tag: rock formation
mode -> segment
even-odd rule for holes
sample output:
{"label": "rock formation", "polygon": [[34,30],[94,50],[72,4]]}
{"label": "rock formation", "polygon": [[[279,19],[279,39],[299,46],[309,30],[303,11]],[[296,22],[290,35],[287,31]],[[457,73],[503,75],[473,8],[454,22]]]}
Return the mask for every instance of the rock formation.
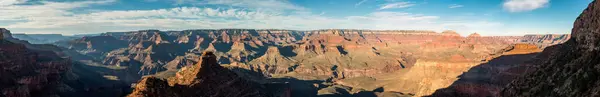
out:
{"label": "rock formation", "polygon": [[481,35],[477,33],[473,33],[468,36],[469,37],[473,38],[477,37],[481,37]]}
{"label": "rock formation", "polygon": [[459,36],[461,35],[456,32],[452,30],[445,30],[447,31],[444,31],[441,33],[447,35],[452,36]]}
{"label": "rock formation", "polygon": [[543,52],[546,53],[547,57],[535,63],[536,68],[537,70],[527,74],[512,82],[503,89],[501,95],[508,97],[533,96],[548,97],[584,97],[599,96],[600,86],[600,81],[598,78],[600,63],[599,59],[600,51],[599,41],[600,33],[600,19],[598,15],[600,12],[600,1],[594,0],[583,12],[577,19],[572,30],[572,36],[570,40],[563,44],[550,47]]}
{"label": "rock formation", "polygon": [[262,85],[242,78],[232,71],[225,68],[217,64],[216,56],[211,52],[207,52],[202,55],[201,61],[193,67],[183,69],[177,73],[177,76],[170,78],[167,81],[153,77],[147,77],[138,82],[133,93],[127,97],[269,97],[274,95],[269,94]]}
{"label": "rock formation", "polygon": [[63,90],[65,83],[61,82],[64,77],[68,70],[70,70],[71,64],[69,60],[62,58],[52,51],[43,51],[28,49],[25,44],[16,43],[6,40],[6,38],[11,38],[10,32],[6,29],[0,28],[0,33],[5,39],[0,38],[0,96],[5,97],[28,97],[51,96],[58,96],[62,92],[66,92],[69,90]]}
{"label": "rock formation", "polygon": [[12,35],[10,31],[4,28],[0,28],[0,38],[12,38]]}

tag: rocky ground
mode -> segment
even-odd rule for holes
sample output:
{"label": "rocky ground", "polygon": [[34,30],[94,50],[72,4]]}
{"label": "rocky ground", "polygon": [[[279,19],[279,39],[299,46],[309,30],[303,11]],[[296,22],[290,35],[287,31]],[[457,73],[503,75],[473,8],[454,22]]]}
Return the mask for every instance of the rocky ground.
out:
{"label": "rocky ground", "polygon": [[600,53],[598,45],[600,33],[600,28],[599,23],[600,19],[598,15],[600,12],[600,2],[596,1],[593,1],[576,20],[572,32],[572,38],[564,44],[548,47],[543,53],[548,56],[534,63],[536,70],[532,72],[528,73],[507,85],[500,94],[501,96],[514,97],[534,96],[571,97],[586,97],[599,96],[599,89],[600,81],[598,78],[600,62],[598,56]]}

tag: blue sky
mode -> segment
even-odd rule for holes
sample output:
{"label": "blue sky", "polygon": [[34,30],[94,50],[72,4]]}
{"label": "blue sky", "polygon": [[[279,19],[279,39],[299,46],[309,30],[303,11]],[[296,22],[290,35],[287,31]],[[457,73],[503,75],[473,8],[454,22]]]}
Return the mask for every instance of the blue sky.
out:
{"label": "blue sky", "polygon": [[513,35],[536,34],[560,34],[569,33],[575,19],[592,0],[0,0],[0,28],[8,28],[14,33],[44,33],[75,34],[98,33],[116,31],[128,31],[148,29],[171,30],[232,28],[309,30],[322,29],[362,29],[385,30],[431,30],[435,31],[454,30],[465,36],[475,32],[485,35]]}

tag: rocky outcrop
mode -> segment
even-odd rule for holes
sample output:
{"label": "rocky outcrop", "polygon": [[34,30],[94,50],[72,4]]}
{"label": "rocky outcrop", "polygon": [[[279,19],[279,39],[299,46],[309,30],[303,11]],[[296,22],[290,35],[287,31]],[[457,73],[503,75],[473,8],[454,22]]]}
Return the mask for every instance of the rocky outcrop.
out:
{"label": "rocky outcrop", "polygon": [[262,56],[253,60],[254,61],[247,62],[248,66],[241,66],[239,67],[247,68],[254,71],[261,72],[268,75],[273,74],[283,74],[287,73],[292,72],[294,68],[293,66],[297,66],[296,62],[295,61],[280,54],[280,52],[277,47],[269,47],[265,54]]}
{"label": "rocky outcrop", "polygon": [[201,61],[193,67],[183,69],[174,77],[168,79],[168,81],[152,77],[147,77],[138,82],[133,92],[127,97],[265,97],[274,96],[267,92],[261,84],[246,80],[237,75],[236,73],[217,64],[216,56],[211,52],[207,52],[202,55]]}
{"label": "rocky outcrop", "polygon": [[3,38],[12,38],[12,35],[10,31],[4,28],[0,28],[0,39]]}
{"label": "rocky outcrop", "polygon": [[217,64],[216,56],[211,52],[207,52],[202,55],[202,61],[197,64],[193,67],[183,69],[174,77],[168,79],[168,81],[152,77],[147,77],[141,80],[136,86],[134,91],[127,97],[189,97],[193,96],[204,97],[267,97],[272,95],[267,92],[262,85],[241,78],[236,73]]}
{"label": "rocky outcrop", "polygon": [[547,57],[535,63],[536,70],[521,77],[517,80],[513,81],[502,90],[501,95],[508,97],[534,96],[547,97],[585,97],[600,96],[598,92],[600,89],[600,79],[598,79],[600,63],[599,59],[600,51],[599,41],[600,33],[600,19],[598,15],[600,12],[600,1],[594,0],[583,12],[577,19],[572,30],[572,36],[570,40],[563,44],[550,47],[544,52]]}
{"label": "rocky outcrop", "polygon": [[468,36],[470,38],[474,38],[481,37],[481,35],[477,33],[473,33]]}
{"label": "rocky outcrop", "polygon": [[442,32],[443,35],[454,36],[459,36],[461,35],[456,32],[452,30],[447,30]]}

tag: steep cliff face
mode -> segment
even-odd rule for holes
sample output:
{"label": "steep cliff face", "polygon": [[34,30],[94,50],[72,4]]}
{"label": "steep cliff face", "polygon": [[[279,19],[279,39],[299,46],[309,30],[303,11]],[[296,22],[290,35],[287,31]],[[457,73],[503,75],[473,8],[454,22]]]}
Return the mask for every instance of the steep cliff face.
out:
{"label": "steep cliff face", "polygon": [[216,56],[211,52],[207,52],[202,55],[201,62],[192,67],[184,69],[177,73],[177,76],[168,79],[167,81],[153,77],[147,77],[143,79],[137,84],[133,93],[127,97],[268,97],[273,95],[269,94],[262,85],[242,78],[234,72],[219,65],[217,62]]}
{"label": "steep cliff face", "polygon": [[600,38],[600,15],[600,1],[594,0],[583,12],[577,19],[572,30],[572,38],[564,44],[557,45],[546,50],[548,57],[536,63],[537,70],[526,75],[514,81],[502,90],[501,96],[509,97],[530,96],[553,97],[585,97],[600,96],[600,80],[598,76],[600,75],[600,55]]}
{"label": "steep cliff face", "polygon": [[29,49],[23,44],[16,43],[6,40],[7,39],[11,38],[8,30],[4,29],[0,29],[0,35],[5,37],[0,39],[0,96],[5,97],[28,97],[51,96],[58,96],[60,92],[65,92],[69,91],[69,87],[64,84],[61,79],[65,77],[66,70],[67,72],[70,68],[71,64],[69,60],[62,58],[51,51],[41,51]]}

